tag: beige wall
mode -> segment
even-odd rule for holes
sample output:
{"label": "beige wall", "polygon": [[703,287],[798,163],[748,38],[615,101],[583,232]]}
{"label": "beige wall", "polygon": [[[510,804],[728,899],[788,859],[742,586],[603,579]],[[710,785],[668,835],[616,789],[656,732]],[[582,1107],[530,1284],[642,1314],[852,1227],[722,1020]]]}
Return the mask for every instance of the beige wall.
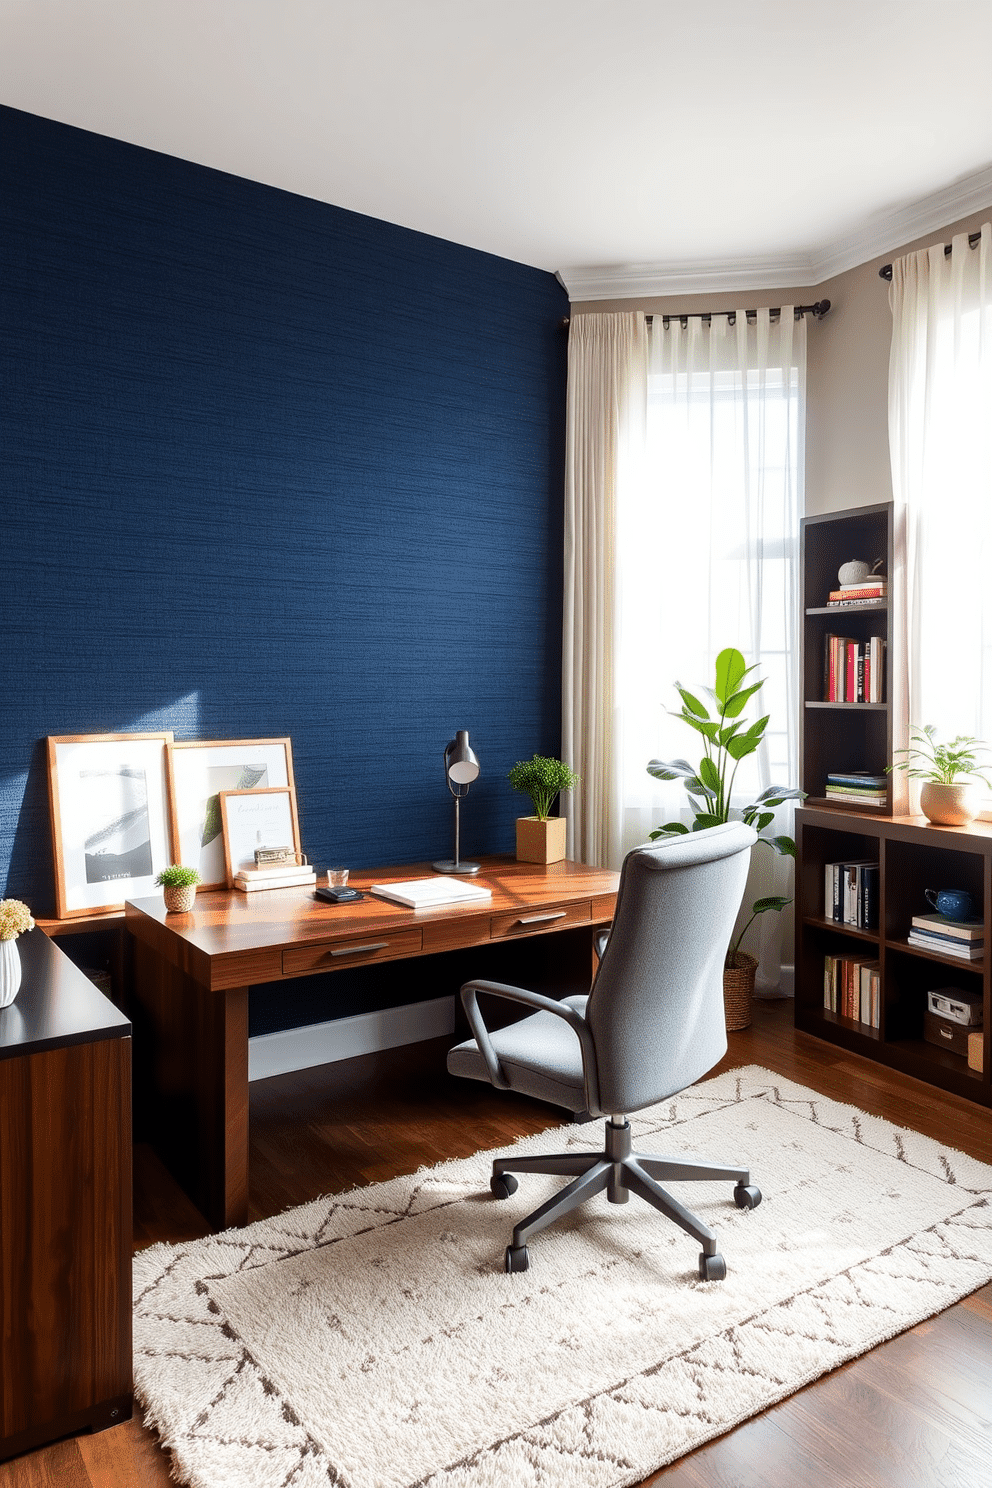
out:
{"label": "beige wall", "polygon": [[576,303],[571,314],[638,309],[651,313],[694,312],[702,310],[723,310],[763,304],[811,303],[824,298],[831,300],[831,312],[820,322],[810,322],[808,337],[808,393],[806,451],[806,513],[813,514],[887,500],[891,497],[887,428],[887,381],[891,323],[886,282],[877,277],[880,266],[902,253],[949,240],[953,233],[976,230],[990,217],[989,208],[910,244],[894,246],[888,253],[812,287]]}

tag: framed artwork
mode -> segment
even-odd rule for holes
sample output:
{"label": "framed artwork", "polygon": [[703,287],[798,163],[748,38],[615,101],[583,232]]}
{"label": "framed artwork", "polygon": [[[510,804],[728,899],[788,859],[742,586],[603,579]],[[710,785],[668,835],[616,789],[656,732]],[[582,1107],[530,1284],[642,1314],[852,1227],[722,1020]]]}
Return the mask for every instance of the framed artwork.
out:
{"label": "framed artwork", "polygon": [[219,794],[225,791],[280,787],[289,789],[294,832],[293,842],[299,835],[290,738],[273,739],[214,741],[180,741],[169,745],[167,752],[168,787],[171,811],[173,860],[199,870],[203,890],[228,885]]}
{"label": "framed artwork", "polygon": [[170,861],[169,811],[166,778],[166,749],[173,737],[172,732],[48,737],[48,778],[58,919],[122,909],[126,899],[156,893],[155,877]]}
{"label": "framed artwork", "polygon": [[300,855],[300,844],[292,791],[288,788],[271,788],[221,791],[219,799],[223,831],[227,885],[233,888],[235,875],[243,869],[255,869],[255,849],[288,847]]}

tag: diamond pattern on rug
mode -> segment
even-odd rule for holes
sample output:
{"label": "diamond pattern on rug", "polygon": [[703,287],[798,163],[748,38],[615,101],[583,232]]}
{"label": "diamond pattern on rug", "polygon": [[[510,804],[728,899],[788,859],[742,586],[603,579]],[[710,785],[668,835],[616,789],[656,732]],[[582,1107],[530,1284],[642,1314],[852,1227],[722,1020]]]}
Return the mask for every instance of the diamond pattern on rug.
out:
{"label": "diamond pattern on rug", "polygon": [[[546,1488],[622,1488],[780,1399],[819,1375],[940,1310],[992,1278],[992,1169],[937,1143],[752,1067],[729,1072],[633,1118],[635,1144],[642,1149],[696,1151],[749,1164],[766,1200],[754,1213],[736,1211],[727,1185],[672,1186],[719,1233],[729,1272],[724,1284],[697,1282],[694,1244],[644,1205],[592,1206],[534,1241],[531,1271],[511,1277],[502,1272],[502,1247],[514,1217],[541,1202],[540,1180],[521,1180],[522,1193],[498,1206],[488,1195],[489,1153],[309,1204],[277,1218],[188,1245],[153,1247],[135,1259],[135,1371],[148,1419],[174,1454],[176,1475],[196,1488],[488,1488],[511,1483]],[[599,1145],[596,1125],[552,1130],[517,1145],[523,1151]]]}

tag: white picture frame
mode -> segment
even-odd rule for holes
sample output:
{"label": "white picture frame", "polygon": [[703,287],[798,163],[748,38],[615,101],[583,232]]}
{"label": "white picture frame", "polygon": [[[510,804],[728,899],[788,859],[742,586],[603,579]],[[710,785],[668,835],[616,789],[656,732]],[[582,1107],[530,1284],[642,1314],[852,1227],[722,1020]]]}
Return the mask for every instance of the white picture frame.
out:
{"label": "white picture frame", "polygon": [[171,732],[122,734],[53,736],[47,738],[49,791],[57,915],[61,920],[123,909],[125,900],[156,894],[156,877],[170,862],[170,828],[166,770],[166,749],[173,737]]}
{"label": "white picture frame", "polygon": [[299,858],[300,844],[292,791],[286,786],[258,789],[222,791],[219,796],[223,831],[227,885],[233,889],[236,875],[244,869],[256,869],[255,851],[259,848],[289,847]]}
{"label": "white picture frame", "polygon": [[289,788],[296,841],[299,835],[290,738],[176,742],[166,752],[172,827],[173,861],[198,869],[201,876],[201,891],[228,885],[219,797],[222,791],[272,787]]}

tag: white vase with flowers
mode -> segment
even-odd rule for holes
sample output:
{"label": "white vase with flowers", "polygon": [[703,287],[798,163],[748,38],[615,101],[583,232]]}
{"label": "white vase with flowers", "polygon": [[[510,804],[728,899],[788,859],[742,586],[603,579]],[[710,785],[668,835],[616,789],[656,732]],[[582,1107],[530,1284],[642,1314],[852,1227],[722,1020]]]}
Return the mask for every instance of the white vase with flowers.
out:
{"label": "white vase with flowers", "polygon": [[16,940],[19,935],[34,928],[34,921],[27,906],[21,901],[14,899],[2,899],[0,903],[0,1008],[10,1005],[14,1000],[21,983],[21,963]]}

